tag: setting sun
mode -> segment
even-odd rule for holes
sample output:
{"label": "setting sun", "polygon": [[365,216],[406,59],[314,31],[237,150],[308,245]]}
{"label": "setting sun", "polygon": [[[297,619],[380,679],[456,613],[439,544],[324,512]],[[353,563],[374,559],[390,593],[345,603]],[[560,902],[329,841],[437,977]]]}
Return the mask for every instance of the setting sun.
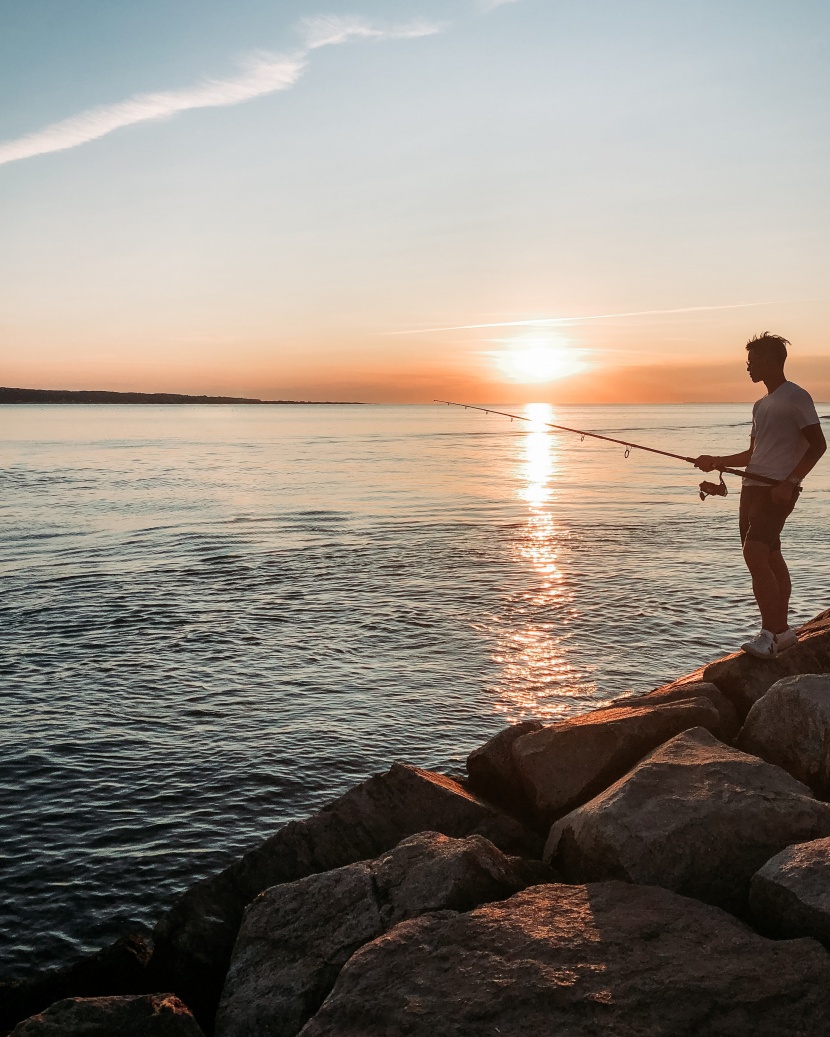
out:
{"label": "setting sun", "polygon": [[551,335],[543,336],[525,336],[511,341],[505,349],[495,354],[496,361],[500,370],[515,382],[526,382],[541,383],[561,379],[585,370],[586,364],[576,351],[572,350],[565,340],[556,341]]}

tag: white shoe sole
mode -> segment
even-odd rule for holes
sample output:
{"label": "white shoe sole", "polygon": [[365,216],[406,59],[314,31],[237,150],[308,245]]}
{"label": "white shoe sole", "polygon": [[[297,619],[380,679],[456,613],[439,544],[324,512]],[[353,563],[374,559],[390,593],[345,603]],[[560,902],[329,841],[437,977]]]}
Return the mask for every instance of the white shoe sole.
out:
{"label": "white shoe sole", "polygon": [[762,652],[757,649],[750,643],[746,643],[741,646],[741,650],[745,653],[755,658],[770,661],[774,660],[778,653],[776,648],[771,652]]}

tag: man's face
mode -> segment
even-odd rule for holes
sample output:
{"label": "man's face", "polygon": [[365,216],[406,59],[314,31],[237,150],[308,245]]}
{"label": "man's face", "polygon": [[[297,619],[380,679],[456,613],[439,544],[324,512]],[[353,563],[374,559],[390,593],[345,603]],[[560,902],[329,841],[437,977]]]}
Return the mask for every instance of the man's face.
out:
{"label": "man's face", "polygon": [[747,370],[752,381],[755,383],[762,381],[769,368],[769,360],[755,350],[749,349],[747,356]]}

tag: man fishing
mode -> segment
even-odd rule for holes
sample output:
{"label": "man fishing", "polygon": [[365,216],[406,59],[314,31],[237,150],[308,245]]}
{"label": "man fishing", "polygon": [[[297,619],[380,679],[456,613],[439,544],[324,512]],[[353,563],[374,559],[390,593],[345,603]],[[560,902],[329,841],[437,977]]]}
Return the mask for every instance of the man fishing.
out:
{"label": "man fishing", "polygon": [[741,646],[744,652],[761,659],[773,659],[782,651],[796,643],[796,634],[788,625],[788,611],[791,588],[790,575],[781,551],[780,533],[796,503],[803,478],[812,470],[827,448],[811,394],[786,378],[784,370],[789,340],[765,332],[747,342],[747,370],[752,381],[764,383],[768,393],[754,404],[750,444],[746,450],[726,456],[700,455],[693,463],[703,471],[722,470],[734,465],[747,467],[740,498],[739,523],[744,558],[752,579],[753,592],[761,614],[762,628],[759,634]]}

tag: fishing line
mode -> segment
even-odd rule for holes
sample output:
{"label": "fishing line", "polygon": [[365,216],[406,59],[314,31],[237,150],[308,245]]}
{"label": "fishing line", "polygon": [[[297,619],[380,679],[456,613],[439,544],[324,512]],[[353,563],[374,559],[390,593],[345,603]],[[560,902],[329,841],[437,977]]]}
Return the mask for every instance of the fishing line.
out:
{"label": "fishing line", "polygon": [[[581,430],[548,422],[540,422],[547,428],[578,434],[584,442],[585,436],[625,446],[624,458],[628,458],[632,449],[640,450],[667,457],[694,465],[696,459],[667,451],[615,438],[587,430]],[[714,483],[705,481],[699,484],[699,494],[702,501],[709,495],[725,496],[729,493],[723,478],[724,473],[751,478],[775,486],[779,480],[729,467],[714,466],[720,476],[720,483]],[[449,401],[435,400],[435,402],[496,415],[508,417],[512,420],[520,420],[534,424],[540,424],[537,419],[489,408]]]}

